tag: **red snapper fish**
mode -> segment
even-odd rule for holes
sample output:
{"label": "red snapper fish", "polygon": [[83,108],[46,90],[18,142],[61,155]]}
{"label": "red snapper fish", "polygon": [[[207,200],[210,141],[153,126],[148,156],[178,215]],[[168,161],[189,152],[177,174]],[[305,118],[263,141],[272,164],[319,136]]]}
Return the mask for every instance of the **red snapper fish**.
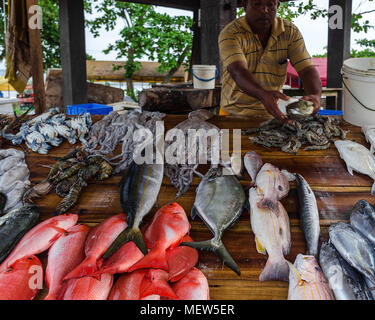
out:
{"label": "red snapper fish", "polygon": [[64,280],[86,276],[94,275],[100,268],[100,259],[110,245],[126,227],[126,214],[120,214],[111,217],[105,220],[101,223],[93,228],[89,233],[85,245],[85,259],[74,269],[70,273],[64,277]]}
{"label": "red snapper fish", "polygon": [[[37,275],[39,269],[41,273],[41,279],[43,278],[43,271],[42,264],[36,256],[29,256],[31,257],[22,258],[16,261],[12,266],[5,270],[0,273],[0,300],[31,300],[35,298],[39,291],[35,283],[32,278]],[[41,280],[41,284],[43,281]]]}
{"label": "red snapper fish", "polygon": [[27,233],[23,237],[8,257],[0,266],[0,272],[5,270],[14,264],[17,260],[34,255],[36,255],[46,250],[62,235],[71,227],[76,224],[78,218],[78,214],[64,214],[46,220],[36,226]]}
{"label": "red snapper fish", "polygon": [[160,296],[154,295],[148,296],[142,299],[140,299],[140,290],[142,282],[148,270],[138,270],[131,273],[121,275],[113,286],[109,295],[108,300],[156,300],[160,300]]}
{"label": "red snapper fish", "polygon": [[276,167],[266,162],[261,169],[256,178],[256,184],[258,193],[262,196],[261,199],[257,204],[258,208],[262,208],[269,209],[279,216],[278,201],[282,199],[288,195],[290,187],[287,179],[285,175]]}
{"label": "red snapper fish", "polygon": [[[178,246],[167,250],[167,260],[169,272],[169,276],[168,280],[171,282],[176,282],[182,278],[197,264],[199,256],[197,250],[193,248],[185,246]],[[183,237],[182,242],[193,242],[193,239],[187,235]]]}
{"label": "red snapper fish", "polygon": [[148,243],[151,249],[147,255],[129,269],[129,272],[143,268],[148,268],[161,269],[169,272],[166,250],[177,246],[185,235],[190,231],[190,224],[183,208],[176,203],[171,203],[161,208],[154,216],[152,222],[145,233],[146,242]]}
{"label": "red snapper fish", "polygon": [[186,276],[177,282],[172,284],[172,288],[180,300],[210,300],[209,293],[209,287],[207,279],[201,271],[194,267]]}
{"label": "red snapper fish", "polygon": [[87,276],[80,278],[67,280],[65,284],[59,295],[59,300],[107,300],[109,294],[112,287],[113,281],[113,275],[103,274],[100,280],[93,277]]}
{"label": "red snapper fish", "polygon": [[75,225],[66,231],[66,233],[59,238],[51,247],[48,254],[48,259],[46,271],[46,283],[49,289],[48,295],[46,296],[44,300],[56,300],[58,293],[62,286],[64,277],[77,266],[82,262],[85,257],[84,251],[85,241],[90,229],[87,225]]}

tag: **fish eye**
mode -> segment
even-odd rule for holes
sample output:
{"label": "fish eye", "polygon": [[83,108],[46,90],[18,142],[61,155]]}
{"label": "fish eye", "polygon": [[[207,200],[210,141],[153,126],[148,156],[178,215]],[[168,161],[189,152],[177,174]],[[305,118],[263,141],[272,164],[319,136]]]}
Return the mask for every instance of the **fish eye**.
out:
{"label": "fish eye", "polygon": [[282,186],[278,186],[279,191],[283,191],[283,187]]}

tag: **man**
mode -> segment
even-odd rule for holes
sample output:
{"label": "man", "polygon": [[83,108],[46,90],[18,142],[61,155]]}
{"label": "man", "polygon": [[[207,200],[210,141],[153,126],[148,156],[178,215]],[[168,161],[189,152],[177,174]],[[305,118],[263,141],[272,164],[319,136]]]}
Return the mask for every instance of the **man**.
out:
{"label": "man", "polygon": [[288,58],[301,78],[306,94],[302,99],[313,102],[315,114],[319,109],[321,101],[321,83],[319,75],[313,64],[310,56],[306,49],[302,35],[296,26],[288,21],[275,16],[281,2],[277,0],[242,0],[246,15],[228,24],[222,31],[219,37],[220,56],[224,67],[224,72],[222,82],[221,115],[230,114],[251,116],[264,108],[273,116],[283,121],[288,121],[287,117],[281,112],[278,106],[278,99],[289,100],[287,96],[280,92],[286,78]]}

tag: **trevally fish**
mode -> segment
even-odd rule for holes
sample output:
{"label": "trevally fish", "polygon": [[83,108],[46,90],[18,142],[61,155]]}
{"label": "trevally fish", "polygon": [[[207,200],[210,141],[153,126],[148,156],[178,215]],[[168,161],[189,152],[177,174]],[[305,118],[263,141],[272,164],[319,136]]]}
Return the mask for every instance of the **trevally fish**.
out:
{"label": "trevally fish", "polygon": [[289,218],[287,213],[279,201],[279,216],[277,216],[270,209],[258,208],[257,204],[261,198],[261,195],[259,195],[256,188],[252,188],[249,193],[249,197],[251,217],[251,226],[255,235],[256,247],[258,252],[262,254],[268,254],[269,257],[265,266],[259,278],[260,281],[268,281],[275,280],[288,281],[289,269],[287,262],[284,257],[284,255],[288,255],[291,247],[291,239]]}
{"label": "trevally fish", "polygon": [[372,300],[372,295],[367,286],[363,277],[345,261],[331,244],[327,243],[323,243],[320,250],[319,261],[322,269],[330,284],[330,286],[334,293],[336,300]]}
{"label": "trevally fish", "polygon": [[360,173],[367,175],[374,180],[371,191],[371,195],[375,195],[375,158],[371,152],[367,148],[362,145],[352,141],[346,140],[335,140],[335,145],[341,157],[346,163],[348,171],[353,176],[353,170]]}
{"label": "trevally fish", "polygon": [[355,269],[370,280],[375,282],[375,251],[371,245],[363,236],[358,233],[349,225],[342,222],[340,222],[330,226],[329,231],[330,240],[341,256]]}
{"label": "trevally fish", "polygon": [[239,268],[225,247],[221,239],[223,232],[235,223],[242,213],[245,202],[245,194],[241,185],[236,177],[227,175],[222,176],[219,168],[211,168],[207,173],[198,186],[196,198],[191,213],[193,220],[197,214],[203,221],[213,234],[214,238],[210,240],[201,242],[184,242],[180,245],[187,246],[198,249],[212,251],[230,268],[240,276]]}
{"label": "trevally fish", "polygon": [[120,201],[123,209],[127,216],[127,227],[116,239],[107,250],[103,256],[104,260],[108,258],[118,250],[121,246],[130,241],[134,242],[145,256],[147,254],[148,250],[139,227],[144,217],[149,213],[156,202],[159,193],[163,178],[164,170],[164,164],[148,164],[136,165],[134,162],[127,171],[120,184]]}
{"label": "trevally fish", "polygon": [[375,249],[375,210],[368,202],[364,200],[359,200],[352,210],[350,218],[350,224],[355,230],[355,231],[359,233],[366,238],[372,245]]}
{"label": "trevally fish", "polygon": [[331,289],[328,281],[318,264],[314,256],[310,256],[299,254],[296,259],[294,265],[288,262],[290,268],[289,283],[288,300],[335,300],[334,294]]}

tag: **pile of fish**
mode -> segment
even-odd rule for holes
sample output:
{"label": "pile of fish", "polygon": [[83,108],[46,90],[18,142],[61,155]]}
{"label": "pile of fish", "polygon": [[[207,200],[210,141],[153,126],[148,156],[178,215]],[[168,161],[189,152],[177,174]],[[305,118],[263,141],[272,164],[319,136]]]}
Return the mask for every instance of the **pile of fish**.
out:
{"label": "pile of fish", "polygon": [[[176,203],[170,203],[159,210],[148,227],[144,231],[148,252],[144,255],[133,242],[126,243],[109,260],[102,257],[112,242],[127,226],[127,218],[125,214],[114,215],[93,228],[77,223],[78,216],[74,214],[66,214],[51,218],[39,224],[25,234],[14,249],[0,265],[0,289],[0,300],[30,300],[36,297],[40,288],[27,285],[34,275],[36,269],[42,277],[45,271],[45,280],[49,290],[45,300],[158,300],[163,299],[200,300],[209,300],[209,289],[207,280],[201,271],[194,267],[198,260],[198,253],[193,248],[177,246],[183,241],[193,241],[188,235],[190,225],[183,209]],[[49,249],[47,265],[45,270],[36,255]],[[119,274],[118,280],[114,283],[114,274]]]}
{"label": "pile of fish", "polygon": [[348,140],[339,140],[334,143],[339,153],[341,158],[345,161],[348,171],[352,176],[354,171],[364,174],[368,176],[374,180],[371,191],[371,195],[375,195],[375,158],[372,152],[362,145],[358,143]]}
{"label": "pile of fish", "polygon": [[293,120],[292,123],[285,123],[276,119],[272,119],[261,124],[259,128],[246,130],[245,134],[257,134],[257,136],[249,138],[255,143],[270,148],[281,148],[282,152],[295,154],[299,151],[301,147],[306,145],[305,151],[314,150],[323,150],[328,149],[335,138],[346,139],[347,132],[346,132],[339,126],[340,122],[340,119],[329,117],[316,115]]}
{"label": "pile of fish", "polygon": [[23,194],[23,203],[32,203],[36,199],[49,193],[54,189],[59,197],[64,198],[57,206],[55,212],[55,216],[66,212],[76,204],[82,191],[88,184],[90,180],[97,180],[102,181],[110,177],[113,171],[111,165],[100,156],[91,156],[79,148],[74,150],[67,155],[59,159],[52,167],[46,179],[29,189]]}
{"label": "pile of fish", "polygon": [[0,214],[8,212],[15,208],[22,206],[22,197],[24,193],[24,190],[28,188],[30,184],[29,177],[29,170],[25,162],[25,154],[21,151],[14,149],[7,149],[5,150],[0,150]]}
{"label": "pile of fish", "polygon": [[[159,137],[154,138],[156,131],[156,122],[164,120],[165,114],[157,112],[142,112],[135,110],[120,114],[114,111],[93,125],[89,133],[87,141],[84,145],[84,150],[93,155],[106,156],[108,161],[114,168],[114,173],[118,173],[123,170],[128,169],[133,161],[133,156],[136,148],[149,142],[155,144]],[[118,145],[121,145],[121,154],[111,158],[112,155]],[[135,133],[137,130],[139,134],[137,140]],[[150,130],[153,136],[147,136]]]}
{"label": "pile of fish", "polygon": [[375,292],[375,210],[367,201],[361,200],[356,204],[352,210],[350,218],[350,225],[342,222],[331,225],[329,229],[329,242],[322,245],[320,253],[320,263],[324,272],[328,279],[337,300],[372,300],[374,296]]}
{"label": "pile of fish", "polygon": [[38,116],[23,123],[18,133],[17,134],[7,133],[8,127],[6,126],[3,128],[2,133],[3,138],[10,140],[15,145],[20,145],[24,141],[29,148],[33,151],[42,154],[47,154],[49,149],[53,146],[58,147],[62,142],[64,137],[71,144],[75,144],[78,138],[82,143],[86,143],[85,136],[89,131],[92,125],[92,121],[90,113],[70,118],[66,118],[66,114],[62,113],[59,107],[55,107],[50,109]]}

